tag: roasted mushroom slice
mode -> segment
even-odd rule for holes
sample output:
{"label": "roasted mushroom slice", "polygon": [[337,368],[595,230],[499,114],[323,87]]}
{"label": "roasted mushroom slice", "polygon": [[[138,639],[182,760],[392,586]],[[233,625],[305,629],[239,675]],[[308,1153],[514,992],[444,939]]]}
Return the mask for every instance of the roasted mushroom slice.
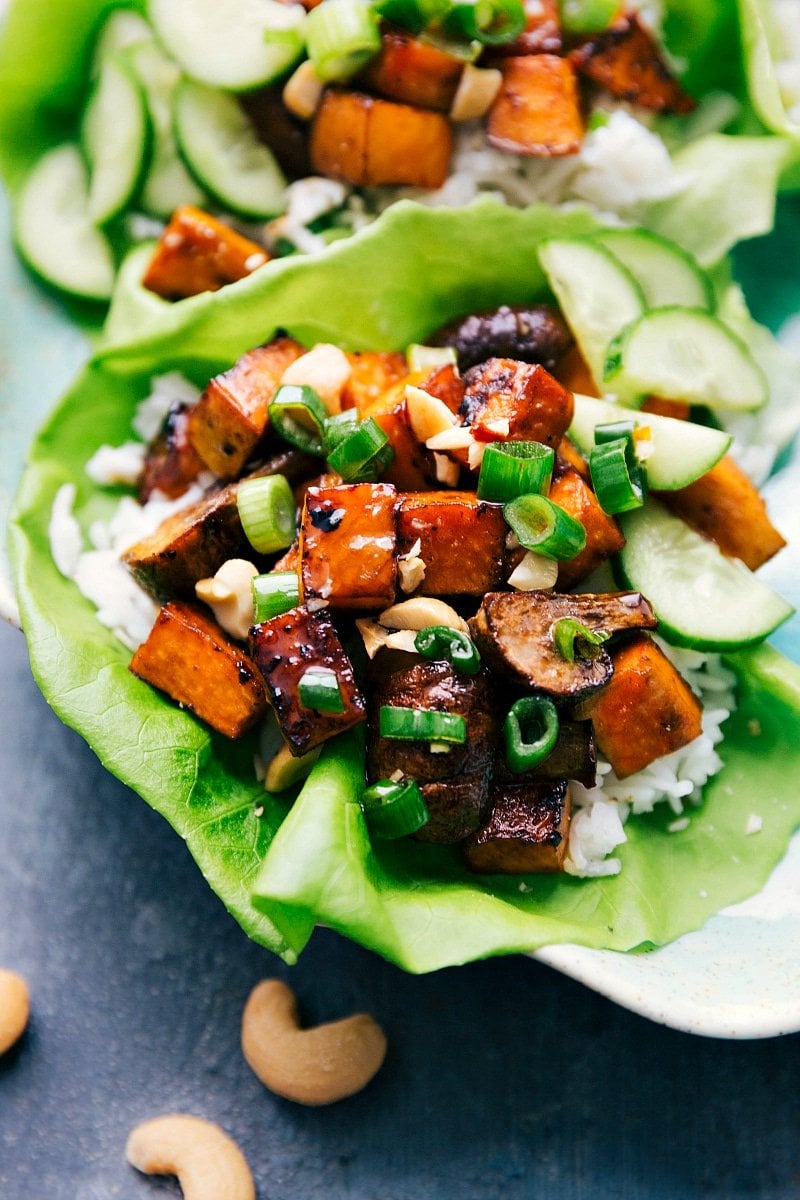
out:
{"label": "roasted mushroom slice", "polygon": [[542,365],[551,372],[573,344],[572,335],[563,320],[555,310],[545,305],[536,305],[513,307],[503,305],[495,309],[460,318],[443,327],[427,339],[433,345],[448,346],[455,349],[460,369],[465,370],[490,358],[507,358]]}
{"label": "roasted mushroom slice", "polygon": [[626,630],[655,628],[657,620],[648,602],[638,592],[599,594],[565,594],[542,591],[520,593],[488,593],[470,625],[471,633],[486,663],[528,689],[540,691],[560,701],[577,700],[607,683],[613,671],[611,658],[602,645],[589,646],[579,637],[575,639],[572,660],[559,649],[556,635],[558,622],[571,618],[592,633],[609,635]]}
{"label": "roasted mushroom slice", "polygon": [[464,857],[471,870],[481,873],[525,874],[530,873],[553,873],[561,870],[566,851],[570,817],[570,797],[567,784],[564,780],[535,785],[496,783],[491,790],[491,811],[487,822],[464,845]]}
{"label": "roasted mushroom slice", "polygon": [[503,754],[499,752],[494,769],[494,778],[501,782],[535,784],[558,780],[576,780],[588,788],[596,785],[596,753],[592,722],[588,720],[579,721],[562,719],[559,723],[558,736],[555,746],[549,756],[528,772],[514,773],[507,765]]}

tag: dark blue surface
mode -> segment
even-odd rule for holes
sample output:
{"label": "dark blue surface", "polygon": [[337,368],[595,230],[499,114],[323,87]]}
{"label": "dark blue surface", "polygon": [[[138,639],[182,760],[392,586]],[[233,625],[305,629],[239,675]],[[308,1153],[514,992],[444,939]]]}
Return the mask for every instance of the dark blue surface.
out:
{"label": "dark blue surface", "polygon": [[[144,1118],[167,1111],[190,1111],[218,1121],[239,1141],[253,1168],[260,1200],[431,1200],[691,1200],[796,1200],[800,1192],[800,1035],[762,1042],[721,1042],[682,1035],[635,1016],[537,963],[521,958],[488,961],[415,979],[327,931],[318,931],[297,967],[291,970],[248,941],[206,886],[184,847],[156,814],[102,769],[90,750],[49,711],[30,677],[22,635],[0,624],[0,965],[18,969],[31,983],[32,1025],[21,1045],[0,1063],[0,1197],[4,1200],[124,1200],[180,1194],[176,1182],[141,1177],[123,1161],[128,1129]],[[384,1069],[364,1093],[329,1109],[306,1110],[268,1094],[243,1061],[238,1042],[241,1010],[251,986],[271,974],[288,978],[310,1023],[366,1008],[384,1025],[390,1046]]]}

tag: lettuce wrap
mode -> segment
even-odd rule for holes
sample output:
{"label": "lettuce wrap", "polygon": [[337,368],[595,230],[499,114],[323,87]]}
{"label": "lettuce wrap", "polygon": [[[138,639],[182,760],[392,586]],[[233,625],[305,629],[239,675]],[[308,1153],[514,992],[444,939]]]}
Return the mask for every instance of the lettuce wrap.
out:
{"label": "lettuce wrap", "polygon": [[[767,232],[773,225],[775,193],[792,158],[794,143],[785,128],[759,121],[753,113],[746,84],[744,55],[735,0],[664,0],[663,34],[666,46],[685,85],[702,103],[690,118],[648,116],[647,123],[662,136],[673,160],[668,199],[643,197],[629,207],[592,199],[598,209],[607,208],[626,220],[664,234],[680,243],[705,265],[714,264],[739,241]],[[0,45],[0,169],[13,196],[42,153],[65,140],[75,140],[89,84],[89,64],[93,39],[105,16],[116,7],[146,8],[137,0],[122,5],[111,0],[12,0]],[[128,341],[137,328],[158,328],[167,306],[138,286],[146,253],[125,266],[118,280],[123,320],[113,315],[106,332],[109,341]],[[130,227],[120,218],[107,230],[121,263],[132,246]],[[273,272],[275,265],[270,262],[260,271]]]}
{"label": "lettuce wrap", "polygon": [[[371,845],[358,802],[363,775],[362,750],[357,734],[331,742],[297,799],[266,795],[253,776],[254,739],[230,744],[128,672],[129,652],[97,621],[93,607],[57,569],[51,554],[48,529],[54,497],[65,482],[77,487],[75,511],[84,532],[95,519],[110,517],[119,495],[91,484],[83,468],[98,445],[126,441],[136,404],[148,393],[152,376],[179,369],[199,385],[279,327],[308,343],[323,339],[362,349],[405,346],[463,311],[541,297],[544,285],[535,251],[542,237],[586,231],[594,220],[587,213],[556,213],[544,208],[517,211],[487,202],[473,209],[445,212],[399,205],[357,238],[341,243],[320,260],[287,260],[243,285],[171,310],[161,328],[96,354],[45,425],[32,448],[9,528],[15,580],[35,677],[56,714],[85,738],[107,768],[158,810],[183,837],[205,877],[248,935],[291,963],[319,923],[326,924],[415,973],[479,958],[568,942],[623,951],[658,946],[702,925],[710,914],[761,889],[800,821],[800,669],[766,645],[727,657],[739,680],[739,707],[728,723],[721,751],[725,763],[680,834],[667,829],[675,814],[658,812],[628,822],[620,875],[602,879],[472,876],[455,849],[408,842]],[[763,820],[759,836],[748,836],[748,820],[755,810]]]}

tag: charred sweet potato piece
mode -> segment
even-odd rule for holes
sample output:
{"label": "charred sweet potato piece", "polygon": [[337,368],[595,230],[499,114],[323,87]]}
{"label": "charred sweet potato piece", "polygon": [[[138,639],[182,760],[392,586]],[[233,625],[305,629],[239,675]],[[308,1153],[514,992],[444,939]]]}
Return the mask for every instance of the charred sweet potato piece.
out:
{"label": "charred sweet potato piece", "polygon": [[308,488],[300,527],[301,594],[305,602],[323,599],[333,607],[360,610],[388,607],[395,599],[397,571],[396,557],[397,541],[397,494],[393,485],[364,483],[325,488]]}
{"label": "charred sweet potato piece", "polygon": [[620,779],[641,770],[654,760],[680,748],[701,734],[701,706],[692,691],[666,656],[647,634],[640,634],[612,651],[614,671],[606,689],[582,703],[580,714],[592,720],[597,744]]}
{"label": "charred sweet potato piece", "polygon": [[[405,654],[411,665],[385,672],[375,669],[376,683],[370,702],[370,726],[368,744],[368,774],[371,779],[388,778],[398,770],[416,779],[420,786],[430,813],[430,820],[416,835],[418,840],[451,843],[459,841],[478,826],[486,809],[490,770],[497,738],[496,706],[488,673],[484,671],[473,677],[454,670],[446,661],[421,662]],[[428,743],[407,741],[381,737],[379,733],[379,710],[384,705],[446,712],[463,716],[467,725],[467,738],[464,744],[453,744],[446,753],[432,753]]]}
{"label": "charred sweet potato piece", "polygon": [[341,401],[342,409],[356,408],[361,416],[365,415],[367,408],[376,401],[391,386],[407,375],[408,371],[406,356],[400,352],[356,352],[347,355],[352,368],[351,375],[342,392]]}
{"label": "charred sweet potato piece", "polygon": [[[466,387],[465,382],[456,365],[448,363],[435,368],[427,372],[423,372],[417,386],[443,402],[454,415],[458,415],[464,400]],[[416,382],[411,379],[407,382]]]}
{"label": "charred sweet potato piece", "polygon": [[750,570],[755,570],[766,562],[787,543],[770,521],[764,501],[755,486],[730,456],[726,455],[709,471],[687,487],[673,492],[661,493],[660,497],[667,507],[698,532],[715,542],[725,554],[741,560]]}
{"label": "charred sweet potato piece", "polygon": [[420,377],[416,375],[405,377],[388,389],[366,409],[364,416],[373,418],[386,434],[394,452],[393,460],[383,474],[383,478],[403,492],[427,491],[434,477],[432,458],[415,436],[408,419],[405,389],[407,381],[416,380]]}
{"label": "charred sweet potato piece", "polygon": [[211,380],[190,416],[189,435],[197,452],[209,468],[222,478],[231,478],[239,474],[266,431],[268,420],[268,407],[287,367],[305,352],[304,347],[292,338],[280,336],[268,343],[248,351],[230,369]]}
{"label": "charred sweet potato piece", "polygon": [[261,678],[249,655],[226,635],[216,622],[197,605],[183,602],[170,602],[163,607],[147,639],[136,651],[129,667],[135,675],[163,691],[226,737],[238,738],[250,729],[266,712],[266,704]]}
{"label": "charred sweet potato piece", "polygon": [[624,547],[625,539],[613,517],[605,513],[592,490],[572,466],[563,466],[555,472],[548,497],[581,523],[586,531],[586,543],[583,550],[574,558],[560,563],[557,584],[559,590],[567,591],[589,575],[604,561]]}
{"label": "charred sweet potato piece", "polygon": [[418,555],[425,564],[425,578],[416,590],[417,595],[466,595],[481,596],[502,582],[505,541],[508,530],[502,515],[502,506],[479,500],[473,493],[456,491],[431,491],[426,493],[405,495],[401,498],[398,516],[398,552],[405,555],[419,539],[421,546]]}
{"label": "charred sweet potato piece", "polygon": [[575,662],[570,662],[561,656],[553,636],[553,626],[562,618],[573,617],[590,630],[611,634],[633,629],[654,628],[657,622],[650,605],[639,593],[571,594],[532,591],[519,593],[491,593],[485,596],[479,610],[469,623],[472,636],[486,664],[525,688],[544,692],[558,700],[577,700],[608,683],[612,670],[612,659],[603,645],[584,649],[576,642]]}
{"label": "charred sweet potato piece", "polygon": [[561,871],[567,847],[570,818],[570,797],[567,784],[563,780],[549,783],[531,784],[494,783],[490,793],[491,810],[487,822],[464,844],[464,857],[471,870],[484,874],[499,873],[513,874],[552,873]]}
{"label": "charred sweet potato piece", "polygon": [[[542,365],[525,363],[510,359],[492,358],[470,369],[464,375],[466,390],[461,412],[477,440],[492,441],[500,436],[513,440],[535,440],[555,448],[558,444],[572,421],[574,406],[573,396]],[[503,422],[508,422],[508,432],[499,436],[498,431]]]}
{"label": "charred sweet potato piece", "polygon": [[317,173],[359,186],[401,185],[437,188],[446,180],[452,146],[452,133],[448,120],[439,113],[368,96],[362,93],[327,90],[313,122],[311,137],[311,156],[314,169]]}
{"label": "charred sweet potato piece", "polygon": [[502,65],[503,81],[489,113],[486,138],[498,149],[521,155],[536,157],[552,157],[576,154],[580,148],[584,133],[579,91],[574,68],[569,60],[552,54],[535,54],[505,59]]}
{"label": "charred sweet potato piece", "polygon": [[558,443],[556,463],[560,461],[573,469],[585,480],[591,479],[587,461],[573,441],[569,437],[565,437]]}
{"label": "charred sweet potato piece", "polygon": [[[328,613],[324,610],[309,612],[306,607],[300,606],[251,628],[249,641],[252,658],[264,681],[267,697],[276,714],[284,740],[293,755],[301,756],[331,737],[363,721],[367,715],[365,701],[358,688],[350,661],[344,650]],[[337,676],[343,708],[341,712],[318,711],[306,708],[301,702],[298,691],[301,680],[311,666],[332,669]]]}
{"label": "charred sweet potato piece", "polygon": [[176,210],[159,240],[142,281],[144,287],[168,300],[179,300],[207,291],[215,291],[250,274],[270,259],[265,249],[201,210],[190,206],[184,206]]}
{"label": "charred sweet potato piece", "polygon": [[579,73],[619,98],[656,111],[680,114],[691,112],[697,103],[683,88],[666,63],[652,35],[641,22],[636,12],[628,12],[617,19],[605,30],[595,35],[571,52],[570,59]]}
{"label": "charred sweet potato piece", "polygon": [[372,58],[360,74],[359,81],[366,89],[387,98],[418,107],[446,112],[450,110],[463,70],[463,61],[431,44],[424,42],[401,30],[393,29],[382,34],[380,52]]}
{"label": "charred sweet potato piece", "polygon": [[204,469],[205,465],[195,450],[188,436],[190,408],[180,402],[170,409],[160,432],[148,448],[143,472],[139,487],[139,501],[144,504],[155,490],[168,497],[175,498],[182,494]]}
{"label": "charred sweet potato piece", "polygon": [[561,53],[563,41],[558,0],[524,0],[525,20],[524,30],[515,41],[492,47],[492,58],[507,56],[519,56],[537,54],[557,55]]}
{"label": "charred sweet potato piece", "polygon": [[452,347],[456,351],[459,367],[464,371],[491,358],[511,359],[531,363],[539,363],[552,373],[573,343],[572,335],[562,318],[552,307],[545,305],[532,305],[512,307],[503,305],[494,309],[456,319],[440,329],[427,340],[432,344]]}
{"label": "charred sweet potato piece", "polygon": [[588,366],[577,346],[572,346],[554,368],[553,372],[561,384],[569,391],[599,398],[600,392]]}
{"label": "charred sweet potato piece", "polygon": [[561,780],[576,780],[588,788],[596,784],[596,755],[592,723],[588,720],[579,721],[560,719],[558,738],[552,753],[535,768],[527,772],[513,773],[507,765],[502,750],[498,753],[494,766],[494,779],[503,783],[536,784]]}

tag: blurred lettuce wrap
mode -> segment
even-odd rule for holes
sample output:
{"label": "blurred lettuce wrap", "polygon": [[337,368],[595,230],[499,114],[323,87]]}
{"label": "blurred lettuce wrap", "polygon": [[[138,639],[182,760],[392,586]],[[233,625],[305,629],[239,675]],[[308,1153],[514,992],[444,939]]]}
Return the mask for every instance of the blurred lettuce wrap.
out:
{"label": "blurred lettuce wrap", "polygon": [[[22,617],[37,681],[57,714],[87,740],[106,767],[157,809],[183,837],[204,875],[248,935],[293,962],[318,923],[327,924],[412,972],[423,972],[493,954],[533,950],[550,943],[569,942],[624,951],[661,944],[701,925],[709,915],[761,888],[800,821],[800,669],[767,646],[729,657],[740,681],[739,708],[729,723],[722,749],[725,764],[682,833],[669,832],[670,811],[629,821],[621,875],[607,879],[479,877],[467,873],[456,850],[408,842],[371,845],[358,803],[363,767],[358,735],[346,735],[328,747],[296,802],[264,794],[253,775],[254,741],[228,743],[129,673],[129,652],[96,619],[94,609],[58,571],[51,555],[48,529],[54,497],[65,482],[77,486],[75,510],[84,532],[97,517],[110,517],[119,495],[92,485],[83,468],[98,445],[126,441],[135,406],[149,391],[152,375],[181,369],[199,384],[280,326],[304,341],[324,339],[359,348],[402,346],[463,311],[542,294],[536,247],[545,235],[580,232],[592,223],[586,213],[559,214],[545,208],[517,211],[487,202],[476,209],[446,212],[399,206],[366,231],[315,261],[294,259],[219,296],[201,298],[167,313],[162,330],[105,351],[88,364],[34,443],[12,518],[11,546]],[[757,837],[746,833],[754,810],[763,820]]]}

